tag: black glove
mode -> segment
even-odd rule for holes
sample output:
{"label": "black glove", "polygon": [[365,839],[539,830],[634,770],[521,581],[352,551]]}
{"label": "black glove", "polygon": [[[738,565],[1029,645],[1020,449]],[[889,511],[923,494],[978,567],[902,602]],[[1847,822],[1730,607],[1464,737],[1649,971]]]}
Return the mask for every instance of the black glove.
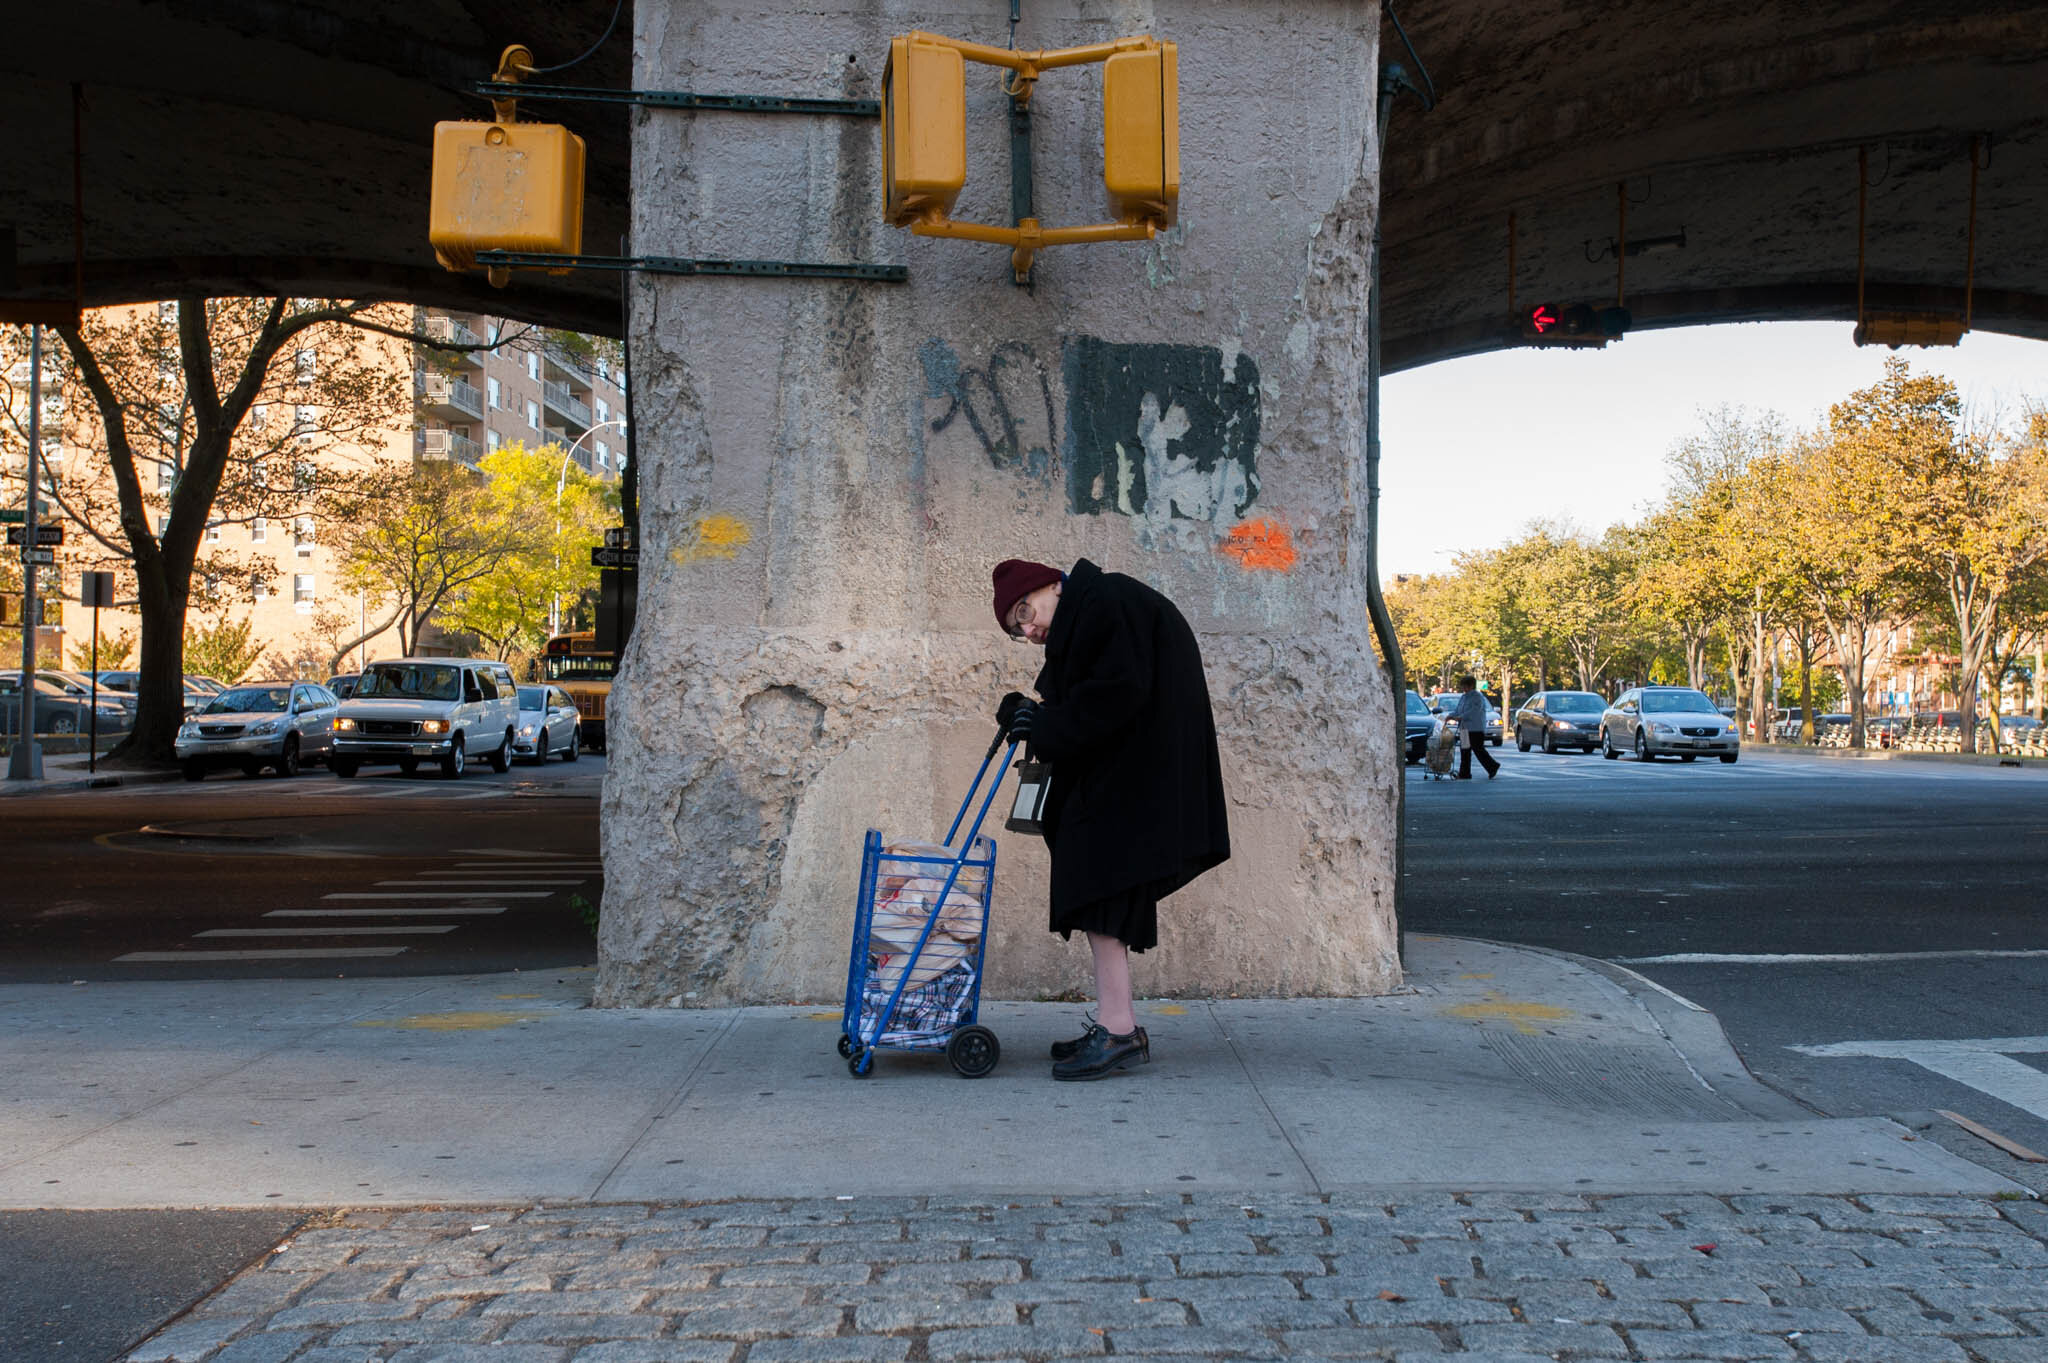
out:
{"label": "black glove", "polygon": [[1028,703],[1027,698],[1021,693],[1013,691],[1008,693],[1002,698],[995,715],[996,723],[1000,731],[1007,735],[1011,723],[1019,708]]}
{"label": "black glove", "polygon": [[1040,706],[1037,702],[1026,699],[1019,704],[1008,725],[1008,738],[1012,743],[1029,742]]}

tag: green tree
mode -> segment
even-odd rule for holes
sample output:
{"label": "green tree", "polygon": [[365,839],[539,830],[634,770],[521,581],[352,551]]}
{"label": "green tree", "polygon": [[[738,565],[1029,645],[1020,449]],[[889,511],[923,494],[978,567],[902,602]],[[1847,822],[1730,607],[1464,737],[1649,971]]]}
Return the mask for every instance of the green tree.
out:
{"label": "green tree", "polygon": [[[98,643],[97,655],[99,667],[103,670],[124,670],[133,656],[137,640],[132,630],[123,629],[115,637],[101,637]],[[86,670],[92,666],[94,657],[93,641],[89,638],[72,647],[69,666],[74,670]],[[90,612],[81,608],[81,614],[90,619]]]}
{"label": "green tree", "polygon": [[224,618],[211,624],[188,626],[183,645],[183,659],[189,672],[231,684],[245,680],[262,659],[265,651],[261,644],[252,642],[253,619],[245,616],[240,621]]}
{"label": "green tree", "polygon": [[590,548],[601,543],[603,530],[617,521],[619,508],[617,487],[582,470],[558,444],[531,449],[515,444],[501,447],[481,462],[487,485],[477,511],[494,525],[529,525],[534,533],[517,538],[515,549],[494,572],[451,590],[441,609],[441,627],[476,634],[502,659],[538,651],[558,616],[566,620],[576,604],[598,589],[600,571],[590,563]]}

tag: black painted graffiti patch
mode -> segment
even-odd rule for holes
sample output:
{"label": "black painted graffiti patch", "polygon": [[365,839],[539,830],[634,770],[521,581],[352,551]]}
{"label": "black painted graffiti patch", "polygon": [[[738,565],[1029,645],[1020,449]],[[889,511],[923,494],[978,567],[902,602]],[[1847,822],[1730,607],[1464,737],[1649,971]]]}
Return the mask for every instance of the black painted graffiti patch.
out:
{"label": "black painted graffiti patch", "polygon": [[1222,524],[1237,520],[1256,502],[1259,490],[1260,391],[1257,364],[1239,352],[1227,370],[1220,348],[1156,343],[1120,343],[1076,335],[1063,343],[1062,372],[1067,414],[1064,446],[1070,511],[1076,514],[1117,513],[1153,521],[1192,520]]}

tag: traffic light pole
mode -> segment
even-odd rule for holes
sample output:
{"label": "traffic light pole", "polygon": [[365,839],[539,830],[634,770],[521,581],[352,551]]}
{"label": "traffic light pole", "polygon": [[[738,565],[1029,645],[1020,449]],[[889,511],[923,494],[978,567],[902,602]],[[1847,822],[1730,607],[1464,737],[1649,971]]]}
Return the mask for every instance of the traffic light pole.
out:
{"label": "traffic light pole", "polygon": [[40,389],[40,325],[31,326],[29,442],[25,470],[26,487],[22,557],[23,563],[22,661],[20,675],[19,712],[16,741],[10,751],[8,775],[9,780],[41,780],[43,775],[41,746],[35,741],[34,722],[37,623],[39,616],[36,593],[37,566],[34,557],[37,545],[38,475],[41,442],[40,421],[42,405]]}

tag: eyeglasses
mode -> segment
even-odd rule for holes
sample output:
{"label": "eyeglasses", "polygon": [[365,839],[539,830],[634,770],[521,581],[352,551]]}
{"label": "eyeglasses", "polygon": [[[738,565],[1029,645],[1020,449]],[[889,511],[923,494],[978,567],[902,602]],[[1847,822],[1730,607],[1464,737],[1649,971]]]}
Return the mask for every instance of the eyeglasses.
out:
{"label": "eyeglasses", "polygon": [[1004,628],[1014,638],[1022,638],[1024,623],[1030,612],[1030,597],[1028,593],[1016,602],[1007,615]]}

